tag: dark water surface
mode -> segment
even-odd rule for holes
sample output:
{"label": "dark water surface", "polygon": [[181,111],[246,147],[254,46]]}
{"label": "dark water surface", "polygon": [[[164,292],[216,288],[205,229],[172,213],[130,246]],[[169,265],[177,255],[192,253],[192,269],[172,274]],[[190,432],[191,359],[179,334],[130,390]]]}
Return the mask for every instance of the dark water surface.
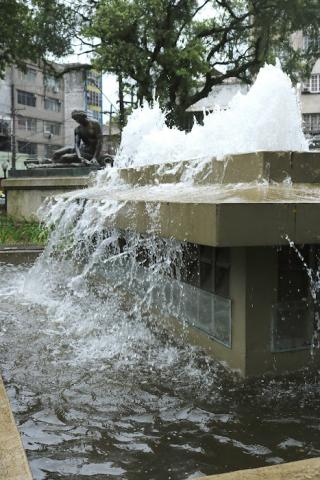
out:
{"label": "dark water surface", "polygon": [[71,290],[63,280],[66,271],[55,271],[54,285],[44,284],[36,272],[28,273],[29,266],[0,263],[0,354],[1,368],[34,476],[36,480],[76,479],[180,480],[237,469],[261,466],[320,455],[320,373],[310,373],[293,378],[236,383],[216,364],[180,339],[173,339],[162,333],[159,319],[150,315],[141,316],[135,308],[105,286],[92,288],[87,285],[79,285]]}

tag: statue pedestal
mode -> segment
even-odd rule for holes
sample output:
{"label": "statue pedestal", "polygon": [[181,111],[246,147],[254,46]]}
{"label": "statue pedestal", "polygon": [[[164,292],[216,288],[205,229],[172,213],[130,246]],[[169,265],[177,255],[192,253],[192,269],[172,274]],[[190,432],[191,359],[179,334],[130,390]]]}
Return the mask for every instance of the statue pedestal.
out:
{"label": "statue pedestal", "polygon": [[100,167],[96,166],[85,166],[78,164],[70,164],[66,166],[62,164],[39,164],[25,170],[8,170],[9,178],[28,178],[51,177],[57,177],[61,176],[65,177],[69,177],[88,176],[90,173],[98,171]]}
{"label": "statue pedestal", "polygon": [[88,174],[94,170],[91,169],[81,170],[81,168],[67,169],[60,169],[42,169],[23,171],[15,171],[20,173],[16,177],[11,176],[2,182],[7,198],[7,214],[12,217],[18,220],[25,220],[29,221],[37,219],[37,211],[44,200],[48,197],[54,197],[57,195],[87,187],[92,183],[92,179]]}

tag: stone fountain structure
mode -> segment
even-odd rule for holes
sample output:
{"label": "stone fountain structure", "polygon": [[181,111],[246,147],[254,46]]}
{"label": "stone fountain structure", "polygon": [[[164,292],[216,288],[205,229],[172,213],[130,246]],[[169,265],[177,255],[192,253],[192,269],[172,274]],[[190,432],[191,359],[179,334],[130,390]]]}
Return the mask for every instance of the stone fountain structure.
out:
{"label": "stone fountain structure", "polygon": [[[120,230],[131,230],[143,234],[151,231],[161,238],[173,238],[188,245],[193,256],[196,281],[189,288],[186,280],[185,298],[191,300],[193,310],[187,319],[188,325],[184,327],[190,341],[203,347],[217,359],[246,377],[270,373],[281,373],[295,370],[318,363],[317,349],[312,353],[311,343],[317,341],[313,334],[318,312],[315,278],[309,278],[310,272],[307,266],[318,268],[320,259],[320,234],[319,230],[320,206],[320,153],[270,152],[260,152],[230,156],[221,161],[211,160],[196,169],[192,186],[175,189],[188,169],[193,168],[196,161],[122,169],[118,172],[127,188],[88,192],[88,198],[101,202],[109,199],[121,202],[121,206],[115,215],[114,226]],[[55,181],[54,188],[59,188],[60,179],[26,179],[12,178],[5,181],[9,214],[18,218],[35,216],[37,207],[45,196],[56,194],[48,183]],[[182,323],[166,312],[165,317],[168,328],[182,328]],[[303,258],[299,258],[288,242],[295,242]],[[157,222],[153,213],[157,205]],[[161,188],[164,184],[173,188]]]}

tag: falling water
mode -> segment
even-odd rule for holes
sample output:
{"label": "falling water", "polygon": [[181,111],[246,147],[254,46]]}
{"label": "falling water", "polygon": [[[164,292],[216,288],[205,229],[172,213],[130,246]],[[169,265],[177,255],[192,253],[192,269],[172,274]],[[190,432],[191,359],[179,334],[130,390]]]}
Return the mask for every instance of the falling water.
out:
{"label": "falling water", "polygon": [[311,345],[311,351],[313,355],[316,349],[320,349],[320,322],[319,303],[320,281],[320,272],[318,268],[311,268],[308,264],[306,260],[299,249],[291,239],[286,235],[285,237],[288,242],[290,247],[292,248],[299,259],[308,277],[309,281],[309,289],[310,291],[314,309],[313,335]]}

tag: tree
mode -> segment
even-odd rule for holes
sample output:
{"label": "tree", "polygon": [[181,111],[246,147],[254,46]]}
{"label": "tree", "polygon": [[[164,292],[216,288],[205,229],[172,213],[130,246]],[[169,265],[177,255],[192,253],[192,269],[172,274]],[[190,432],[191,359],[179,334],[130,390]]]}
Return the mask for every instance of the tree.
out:
{"label": "tree", "polygon": [[58,57],[72,52],[72,42],[77,22],[77,18],[74,11],[62,2],[55,0],[0,0],[1,14],[0,45],[0,75],[3,75],[7,65],[14,64],[24,69],[26,60],[32,61],[36,61],[47,58],[51,55]]}
{"label": "tree", "polygon": [[[98,39],[98,43],[92,44],[96,66],[102,70],[112,72],[124,79],[132,79],[136,84],[138,100],[141,104],[145,100],[152,102],[155,97],[159,99],[161,105],[170,112],[169,122],[182,126],[185,110],[192,104],[208,95],[212,87],[231,77],[250,83],[259,69],[266,61],[273,62],[276,56],[280,57],[284,67],[289,73],[306,75],[317,56],[316,43],[305,52],[293,50],[290,40],[291,34],[298,30],[304,30],[314,38],[318,35],[320,23],[319,0],[90,0],[91,14],[87,13],[85,26],[82,33],[88,38]],[[210,5],[211,13],[207,19],[199,16]]]}

